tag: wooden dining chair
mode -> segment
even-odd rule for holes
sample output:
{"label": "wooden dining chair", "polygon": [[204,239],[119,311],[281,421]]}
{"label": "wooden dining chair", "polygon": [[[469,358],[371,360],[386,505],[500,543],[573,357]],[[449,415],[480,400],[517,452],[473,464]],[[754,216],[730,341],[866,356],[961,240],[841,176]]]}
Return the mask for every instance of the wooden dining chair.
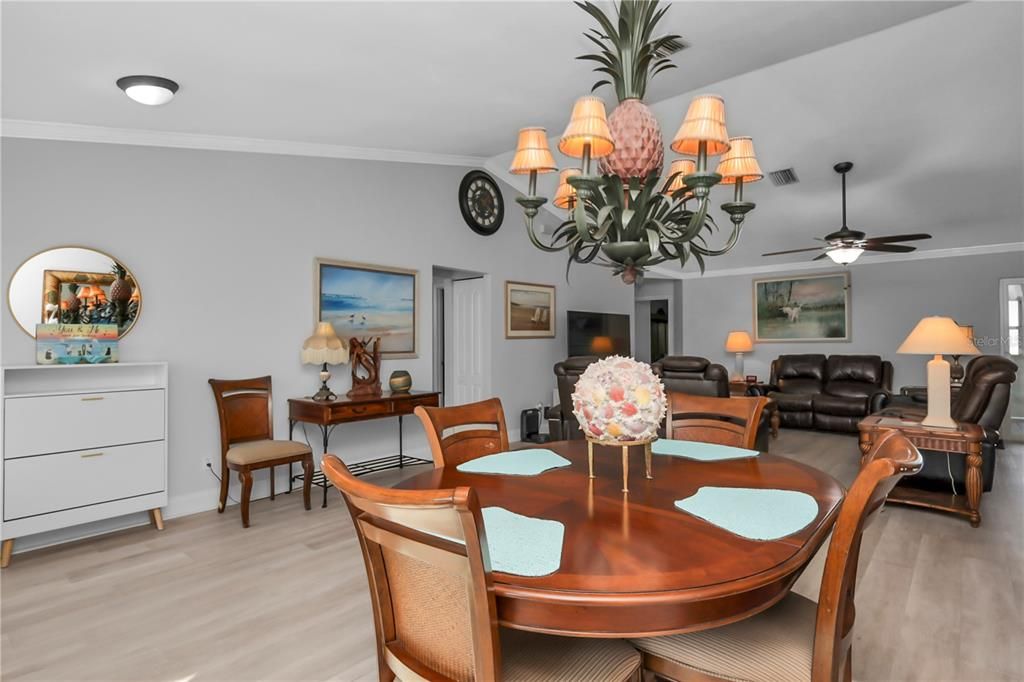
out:
{"label": "wooden dining chair", "polygon": [[476,493],[469,487],[441,490],[402,490],[379,487],[354,478],[338,458],[327,454],[322,461],[323,472],[345,497],[363,553],[375,623],[379,680],[416,680],[537,681],[542,680],[639,681],[640,654],[623,640],[571,638],[499,629],[482,515]]}
{"label": "wooden dining chair", "polygon": [[236,380],[209,379],[218,409],[221,439],[221,468],[219,512],[223,512],[226,506],[229,488],[229,471],[237,471],[242,485],[240,504],[243,527],[249,528],[249,509],[254,470],[270,468],[270,500],[275,498],[274,466],[300,462],[304,472],[303,495],[305,509],[309,511],[313,464],[311,448],[307,444],[289,440],[273,440],[271,376]]}
{"label": "wooden dining chair", "polygon": [[831,538],[817,603],[791,592],[769,609],[750,618],[714,629],[693,633],[631,640],[643,652],[645,669],[657,676],[680,682],[718,680],[808,680],[812,682],[831,682],[852,679],[852,651],[856,573],[863,530],[881,508],[888,494],[902,476],[917,473],[923,465],[922,456],[911,442],[896,431],[890,431],[877,441],[844,500]]}
{"label": "wooden dining chair", "polygon": [[435,467],[454,466],[485,455],[509,450],[509,443],[503,410],[500,399],[492,398],[480,402],[450,407],[433,407],[417,406],[415,412],[425,428]]}
{"label": "wooden dining chair", "polygon": [[678,392],[669,392],[668,436],[673,439],[697,441],[754,449],[759,425],[768,400],[764,397],[711,397]]}

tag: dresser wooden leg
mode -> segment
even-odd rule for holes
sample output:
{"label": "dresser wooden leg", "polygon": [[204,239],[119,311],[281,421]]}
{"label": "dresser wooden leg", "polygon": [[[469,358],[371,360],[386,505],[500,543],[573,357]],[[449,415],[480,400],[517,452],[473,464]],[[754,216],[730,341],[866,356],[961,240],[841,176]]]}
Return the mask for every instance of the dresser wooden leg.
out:
{"label": "dresser wooden leg", "polygon": [[7,568],[10,562],[14,544],[14,538],[2,540],[2,551],[0,551],[0,568]]}
{"label": "dresser wooden leg", "polygon": [[981,521],[980,508],[980,502],[983,486],[981,469],[982,465],[981,446],[980,442],[973,442],[969,444],[969,449],[966,461],[967,465],[966,478],[966,490],[970,514],[969,519],[972,527],[978,527]]}
{"label": "dresser wooden leg", "polygon": [[160,508],[156,508],[149,511],[152,524],[155,526],[156,530],[160,531],[164,530],[164,523],[162,515],[162,512]]}

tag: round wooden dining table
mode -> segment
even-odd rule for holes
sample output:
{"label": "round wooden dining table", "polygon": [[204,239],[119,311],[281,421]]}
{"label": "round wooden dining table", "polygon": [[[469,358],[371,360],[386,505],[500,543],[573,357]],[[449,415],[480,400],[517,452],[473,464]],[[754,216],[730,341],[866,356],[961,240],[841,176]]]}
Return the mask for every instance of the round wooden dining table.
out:
{"label": "round wooden dining table", "polygon": [[[744,619],[767,608],[785,596],[832,529],[844,494],[842,486],[828,474],[785,457],[762,453],[756,457],[709,462],[674,456],[653,455],[653,479],[645,478],[642,448],[630,452],[629,493],[622,493],[620,448],[596,448],[594,479],[589,478],[586,441],[563,441],[543,445],[570,460],[571,465],[532,476],[462,473],[454,467],[436,468],[408,478],[395,487],[410,489],[447,489],[468,485],[476,491],[482,507],[497,506],[530,517],[557,520],[565,525],[560,569],[542,577],[527,577],[494,571],[492,575],[500,624],[512,628],[559,635],[597,637],[649,636],[701,630]],[[813,497],[819,506],[815,519],[800,531],[773,541],[750,540],[676,508],[674,502],[694,495],[701,486],[744,487],[800,491]]]}

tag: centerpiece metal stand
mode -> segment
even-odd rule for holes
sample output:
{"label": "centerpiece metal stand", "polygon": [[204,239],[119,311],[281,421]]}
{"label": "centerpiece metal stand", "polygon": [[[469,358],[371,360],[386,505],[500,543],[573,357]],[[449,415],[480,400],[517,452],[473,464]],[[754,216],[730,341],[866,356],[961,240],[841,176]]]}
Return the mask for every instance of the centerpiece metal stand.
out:
{"label": "centerpiece metal stand", "polygon": [[652,439],[629,441],[592,439],[587,437],[589,474],[590,479],[595,479],[594,468],[594,445],[613,447],[621,447],[622,455],[622,471],[623,483],[622,492],[628,493],[628,477],[629,447],[634,446],[643,446],[645,461],[645,477],[653,480],[652,467],[652,451],[651,444],[657,439]]}

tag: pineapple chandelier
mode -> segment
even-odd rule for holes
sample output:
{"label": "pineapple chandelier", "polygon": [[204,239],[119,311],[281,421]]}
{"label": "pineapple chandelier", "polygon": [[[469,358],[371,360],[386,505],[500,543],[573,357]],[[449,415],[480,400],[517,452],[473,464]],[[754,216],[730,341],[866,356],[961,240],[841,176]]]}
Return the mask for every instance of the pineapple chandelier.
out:
{"label": "pineapple chandelier", "polygon": [[[642,101],[651,76],[675,66],[669,57],[685,47],[679,35],[652,37],[654,28],[669,7],[658,8],[657,0],[622,0],[612,18],[591,2],[576,3],[596,20],[599,26],[583,34],[601,50],[577,58],[598,63],[594,70],[606,76],[594,85],[593,91],[607,84],[615,87],[618,105],[608,118],[603,100],[592,95],[578,99],[557,148],[566,156],[580,159],[580,167],[562,170],[553,205],[569,211],[569,218],[559,225],[547,244],[535,232],[534,220],[547,199],[537,194],[537,175],[559,170],[548,146],[546,129],[538,127],[521,128],[510,173],[529,175],[527,196],[515,199],[524,209],[528,236],[535,247],[547,252],[568,251],[567,275],[573,263],[596,263],[610,268],[628,285],[636,282],[648,267],[677,259],[682,267],[692,258],[703,274],[706,258],[725,254],[736,245],[746,216],[756,205],[743,199],[744,185],[764,178],[749,137],[728,137],[723,99],[714,95],[696,96],[670,146],[672,150],[686,157],[672,162],[666,179],[660,178],[665,156],[660,127],[651,110]],[[710,189],[718,184],[734,185],[733,199],[720,205],[732,223],[731,233],[721,248],[712,248],[706,238],[719,229],[710,211]],[[715,172],[709,171],[709,157],[721,156]]]}

